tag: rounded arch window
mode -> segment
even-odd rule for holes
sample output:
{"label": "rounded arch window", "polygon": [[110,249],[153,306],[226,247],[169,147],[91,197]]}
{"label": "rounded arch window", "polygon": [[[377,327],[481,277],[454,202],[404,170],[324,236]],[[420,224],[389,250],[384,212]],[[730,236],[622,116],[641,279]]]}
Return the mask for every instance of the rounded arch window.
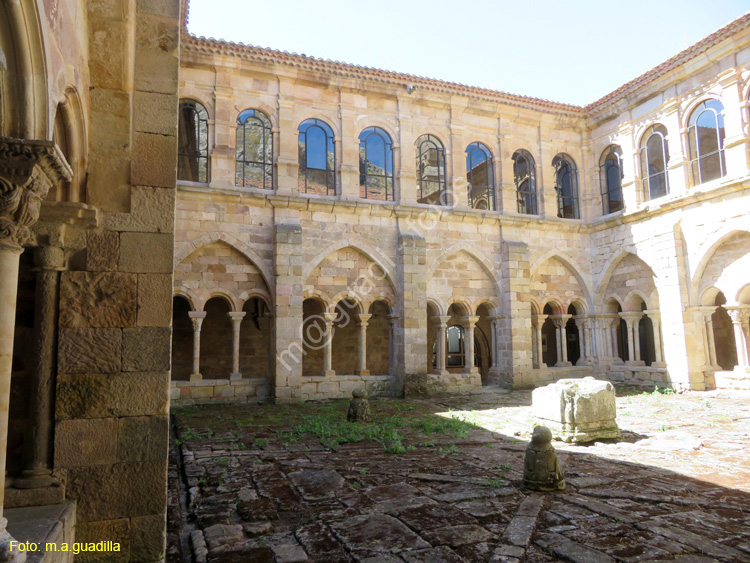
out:
{"label": "rounded arch window", "polygon": [[600,186],[602,199],[603,215],[623,210],[622,184],[622,151],[620,147],[616,145],[610,145],[603,152],[600,158],[599,166],[600,176]]}
{"label": "rounded arch window", "polygon": [[692,177],[694,186],[725,176],[726,172],[723,147],[725,132],[724,125],[723,106],[718,100],[710,99],[703,102],[693,110],[689,119],[688,136],[688,143]]}
{"label": "rounded arch window", "polygon": [[336,195],[335,168],[335,149],[333,132],[330,126],[322,120],[316,119],[307,119],[301,123],[298,129],[298,149],[299,159],[298,188],[300,192],[324,195]]}
{"label": "rounded arch window", "polygon": [[235,184],[239,186],[266,189],[273,189],[273,140],[270,119],[261,111],[254,109],[247,109],[240,113],[237,120],[236,139],[236,153]]}
{"label": "rounded arch window", "polygon": [[360,197],[364,199],[370,199],[386,201],[394,201],[393,152],[391,139],[387,132],[378,127],[368,127],[362,131],[359,137],[360,143],[359,155],[360,167]]}
{"label": "rounded arch window", "polygon": [[492,154],[487,146],[478,142],[473,142],[466,149],[466,171],[468,186],[468,192],[469,204],[471,208],[489,210],[495,210],[494,191],[494,175]]}
{"label": "rounded arch window", "polygon": [[193,182],[208,183],[209,177],[208,130],[208,113],[203,105],[192,99],[182,99],[179,106],[178,141],[178,179]]}
{"label": "rounded arch window", "polygon": [[519,213],[533,215],[538,214],[536,178],[535,162],[531,154],[527,150],[519,149],[513,155],[513,160],[514,178],[517,194],[517,208]]}
{"label": "rounded arch window", "polygon": [[433,135],[427,134],[419,137],[416,144],[417,149],[416,162],[418,198],[418,203],[441,205],[445,203],[446,191],[445,164],[445,158],[443,144]]}
{"label": "rounded arch window", "polygon": [[558,210],[558,217],[570,219],[579,219],[580,215],[578,189],[577,172],[575,163],[569,155],[565,154],[559,154],[553,160],[553,166],[555,169],[555,188],[557,192]]}
{"label": "rounded arch window", "polygon": [[662,197],[669,193],[669,185],[666,169],[669,157],[667,139],[667,129],[658,123],[649,127],[642,136],[640,150],[641,172],[643,183],[644,198],[648,200]]}

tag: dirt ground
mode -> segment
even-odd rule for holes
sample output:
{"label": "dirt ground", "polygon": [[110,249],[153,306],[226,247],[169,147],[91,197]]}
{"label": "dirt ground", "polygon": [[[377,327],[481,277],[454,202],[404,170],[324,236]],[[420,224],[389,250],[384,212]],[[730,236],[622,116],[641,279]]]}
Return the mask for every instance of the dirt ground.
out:
{"label": "dirt ground", "polygon": [[624,437],[616,442],[574,446],[555,442],[567,487],[562,493],[536,493],[522,488],[523,456],[533,424],[529,393],[487,390],[483,393],[426,400],[371,399],[372,423],[346,423],[347,401],[284,405],[215,405],[174,409],[168,524],[168,561],[251,562],[277,561],[544,562],[565,560],[583,563],[653,561],[705,562],[709,561],[750,562],[750,393],[723,391],[677,394],[618,390],[618,424]]}

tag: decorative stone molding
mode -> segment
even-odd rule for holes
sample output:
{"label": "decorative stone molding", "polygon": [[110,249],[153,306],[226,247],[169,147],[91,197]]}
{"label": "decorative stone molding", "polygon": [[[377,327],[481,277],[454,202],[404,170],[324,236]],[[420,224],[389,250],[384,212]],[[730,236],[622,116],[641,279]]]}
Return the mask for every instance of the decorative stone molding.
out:
{"label": "decorative stone molding", "polygon": [[21,246],[29,242],[32,237],[29,227],[38,220],[42,201],[52,186],[61,181],[70,181],[72,177],[72,170],[59,148],[53,141],[25,140],[7,137],[0,137],[0,242],[7,242]]}

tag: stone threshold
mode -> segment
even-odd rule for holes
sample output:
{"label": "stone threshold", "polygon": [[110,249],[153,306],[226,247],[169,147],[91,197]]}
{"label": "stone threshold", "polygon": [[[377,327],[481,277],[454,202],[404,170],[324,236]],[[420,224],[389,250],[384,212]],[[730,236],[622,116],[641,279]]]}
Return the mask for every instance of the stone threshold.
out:
{"label": "stone threshold", "polygon": [[[75,539],[74,533],[76,521],[76,505],[74,500],[60,504],[31,507],[7,509],[3,512],[8,521],[7,529],[13,538],[20,542],[33,542],[39,545],[38,550],[27,552],[27,563],[66,563],[74,561],[74,555],[71,551],[67,552],[62,551],[64,542],[71,550]],[[58,547],[56,551],[46,551],[47,544],[54,544]]]}

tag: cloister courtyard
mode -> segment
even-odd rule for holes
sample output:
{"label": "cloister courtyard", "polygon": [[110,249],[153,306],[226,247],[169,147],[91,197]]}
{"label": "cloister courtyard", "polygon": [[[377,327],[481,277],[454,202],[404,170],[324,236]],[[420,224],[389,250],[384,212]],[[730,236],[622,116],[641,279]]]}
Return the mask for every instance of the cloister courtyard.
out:
{"label": "cloister courtyard", "polygon": [[491,387],[478,392],[426,399],[371,399],[372,423],[347,423],[348,400],[338,400],[281,405],[214,404],[173,409],[169,479],[167,561],[174,562],[322,561],[419,562],[465,561],[592,562],[680,561],[684,563],[750,561],[750,454],[747,445],[750,428],[749,392],[724,390],[676,394],[670,391],[617,388],[617,419],[623,438],[575,446],[554,441],[567,486],[563,492],[537,493],[522,487],[523,457],[533,425],[530,391],[509,391]]}

